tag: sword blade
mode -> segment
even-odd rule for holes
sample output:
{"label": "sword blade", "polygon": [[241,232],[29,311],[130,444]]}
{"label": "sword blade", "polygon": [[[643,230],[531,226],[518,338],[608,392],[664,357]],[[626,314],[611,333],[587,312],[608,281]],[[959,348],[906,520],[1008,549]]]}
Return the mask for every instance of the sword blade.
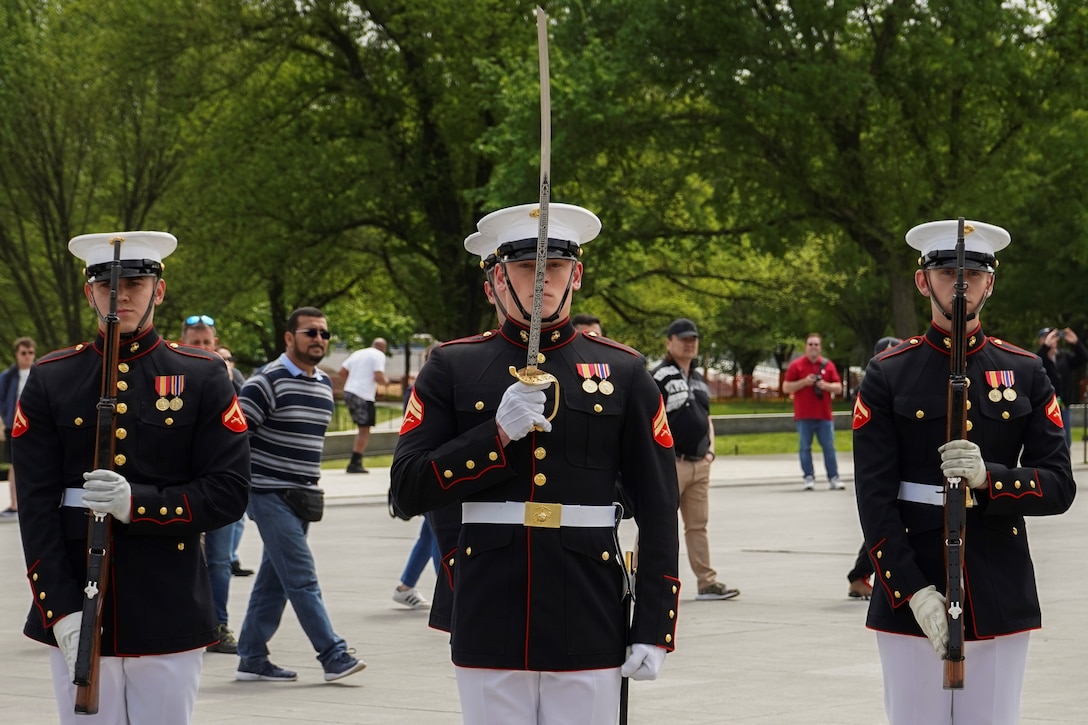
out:
{"label": "sword blade", "polygon": [[536,6],[540,85],[541,140],[539,218],[534,285],[527,354],[527,372],[537,370],[543,312],[543,292],[545,284],[548,238],[548,215],[551,182],[550,177],[551,131],[550,104],[550,78],[547,27],[547,15],[541,7]]}

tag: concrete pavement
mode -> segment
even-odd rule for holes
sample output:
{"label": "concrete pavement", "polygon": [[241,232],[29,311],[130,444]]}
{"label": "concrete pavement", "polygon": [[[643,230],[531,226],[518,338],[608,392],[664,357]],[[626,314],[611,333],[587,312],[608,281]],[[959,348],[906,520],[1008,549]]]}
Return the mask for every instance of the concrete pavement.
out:
{"label": "concrete pavement", "polygon": [[[695,581],[681,552],[682,605],[679,614],[677,651],[669,655],[659,681],[631,683],[631,723],[880,725],[884,722],[879,660],[873,635],[863,627],[866,604],[846,597],[846,577],[860,543],[849,456],[839,457],[847,491],[833,492],[821,481],[816,491],[802,493],[796,456],[720,457],[713,465],[710,530],[713,560],[721,580],[743,591],[735,601],[695,602]],[[461,722],[446,635],[426,628],[426,611],[408,611],[390,598],[420,523],[390,519],[385,510],[388,469],[373,469],[369,476],[328,472],[322,481],[330,501],[323,521],[314,525],[311,535],[323,591],[335,628],[370,666],[338,683],[324,684],[320,667],[290,608],[270,646],[274,663],[300,671],[297,683],[242,683],[232,680],[237,657],[207,653],[194,724],[286,723],[453,724]],[[1032,635],[1022,724],[1088,723],[1081,672],[1088,650],[1081,609],[1088,594],[1088,581],[1076,571],[1079,551],[1088,550],[1084,506],[1078,502],[1068,514],[1028,522],[1044,610],[1044,629]],[[0,704],[0,723],[45,723],[57,721],[44,649],[20,633],[30,601],[16,523],[0,523]],[[240,628],[253,577],[232,579],[231,626]],[[262,547],[255,526],[248,525],[242,543],[242,562],[255,567]],[[427,570],[419,588],[429,594],[434,582],[433,570]],[[624,543],[633,541],[633,528],[624,524]],[[1076,465],[1078,479],[1084,480],[1088,466]]]}

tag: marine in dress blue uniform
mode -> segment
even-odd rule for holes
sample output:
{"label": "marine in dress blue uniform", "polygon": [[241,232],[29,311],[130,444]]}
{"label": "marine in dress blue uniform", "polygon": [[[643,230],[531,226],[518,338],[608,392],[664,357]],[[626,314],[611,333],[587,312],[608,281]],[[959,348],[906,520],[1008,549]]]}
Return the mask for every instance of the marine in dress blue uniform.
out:
{"label": "marine in dress blue uniform", "polygon": [[[196,695],[202,649],[217,640],[208,574],[200,548],[200,533],[237,520],[244,512],[248,495],[249,450],[245,422],[222,360],[210,353],[163,340],[153,327],[153,307],[163,296],[157,289],[146,310],[120,294],[121,330],[113,470],[130,488],[129,502],[119,499],[130,521],[114,520],[101,642],[103,672],[98,716],[73,715],[74,688],[62,655],[54,652],[54,682],[62,722],[189,722]],[[44,356],[33,369],[18,406],[12,446],[20,469],[18,486],[23,544],[33,599],[23,633],[34,640],[56,646],[54,626],[64,620],[79,623],[86,583],[88,509],[83,500],[84,474],[93,468],[98,403],[101,391],[104,340],[101,331],[94,340]],[[121,288],[133,276],[159,288],[162,258],[177,244],[170,234],[137,232],[77,237],[69,247],[87,262],[88,289],[105,278],[108,289],[111,237],[124,236]],[[152,660],[170,661],[155,676]]]}
{"label": "marine in dress blue uniform", "polygon": [[[588,210],[558,204],[550,205],[548,279],[538,368],[558,379],[558,403],[554,385],[540,396],[539,411],[556,412],[543,429],[505,440],[502,409],[514,383],[508,368],[525,366],[531,289],[514,289],[512,266],[536,256],[536,203],[502,210],[484,218],[465,246],[486,259],[494,249],[492,285],[503,321],[499,329],[437,347],[416,381],[392,464],[392,491],[398,506],[409,516],[461,502],[462,520],[456,546],[444,553],[439,585],[452,591],[451,646],[466,724],[486,715],[502,722],[534,722],[557,713],[568,722],[615,722],[620,669],[628,640],[659,667],[664,652],[674,648],[679,586],[677,567],[677,486],[671,438],[660,393],[635,351],[604,338],[579,334],[569,322],[569,293],[581,282],[580,245],[596,236],[600,224]],[[629,636],[623,603],[627,585],[615,535],[617,473],[634,506],[641,540],[634,614]],[[586,681],[599,692],[593,705],[580,700]],[[506,708],[514,699],[530,702],[528,715]]]}
{"label": "marine in dress blue uniform", "polygon": [[[1017,723],[1029,631],[1041,627],[1040,608],[1024,517],[1060,514],[1070,507],[1076,493],[1056,395],[1037,356],[985,333],[976,316],[992,289],[997,250],[1009,243],[1008,233],[999,227],[969,220],[965,225],[967,310],[976,314],[967,324],[968,454],[975,458],[969,465],[941,461],[950,457],[938,450],[946,443],[948,386],[951,344],[945,312],[951,309],[957,220],[924,224],[909,231],[906,240],[922,253],[915,281],[920,292],[931,299],[932,324],[925,334],[909,338],[873,359],[861,384],[853,415],[855,476],[859,513],[875,577],[866,626],[877,631],[883,666],[887,713],[891,723]],[[942,690],[941,632],[925,631],[915,610],[923,597],[944,605],[943,476],[958,475],[957,465],[966,477],[974,476],[965,526],[965,688],[961,691]]]}

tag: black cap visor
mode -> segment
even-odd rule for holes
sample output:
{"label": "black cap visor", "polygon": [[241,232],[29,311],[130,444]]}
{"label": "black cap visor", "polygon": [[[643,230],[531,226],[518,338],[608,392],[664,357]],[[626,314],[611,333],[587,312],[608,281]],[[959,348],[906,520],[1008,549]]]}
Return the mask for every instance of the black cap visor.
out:
{"label": "black cap visor", "polygon": [[[958,264],[956,250],[933,250],[921,259],[921,268],[925,269],[946,268],[955,268]],[[964,257],[965,261],[964,268],[989,272],[994,272],[996,265],[996,256],[977,252],[965,251]]]}
{"label": "black cap visor", "polygon": [[[157,276],[161,275],[162,269],[162,263],[149,259],[139,260],[121,260],[119,276],[124,277]],[[87,281],[94,282],[109,279],[112,261],[86,267]]]}
{"label": "black cap visor", "polygon": [[[522,261],[536,258],[537,239],[524,239],[502,244],[498,250],[498,259],[504,262]],[[579,256],[579,245],[570,241],[550,238],[548,244],[547,259],[566,259],[577,260]]]}

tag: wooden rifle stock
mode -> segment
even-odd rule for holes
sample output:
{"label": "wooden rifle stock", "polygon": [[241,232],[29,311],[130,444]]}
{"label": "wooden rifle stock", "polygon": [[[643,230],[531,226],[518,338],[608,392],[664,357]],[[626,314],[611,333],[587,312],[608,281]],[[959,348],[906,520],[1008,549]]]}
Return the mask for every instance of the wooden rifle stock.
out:
{"label": "wooden rifle stock", "polygon": [[[944,665],[943,689],[964,689],[964,627],[963,616],[964,598],[963,575],[964,547],[967,492],[965,479],[961,477],[945,477],[944,531],[946,575],[946,615],[949,632],[949,640]],[[957,277],[951,315],[951,351],[947,421],[947,441],[965,438],[966,430],[968,380],[966,374],[966,327],[967,319],[966,304],[964,219],[960,216],[956,248],[957,258]]]}
{"label": "wooden rifle stock", "polygon": [[[88,527],[87,579],[74,676],[76,691],[74,711],[78,714],[96,714],[99,709],[99,695],[101,638],[104,596],[109,579],[109,569],[112,516],[90,512]],[[117,311],[117,292],[120,276],[120,255],[123,238],[115,237],[109,241],[114,245],[114,258],[110,273],[110,302],[105,324],[101,393],[97,409],[96,445],[94,459],[94,469],[113,469],[120,332],[120,323]]]}

